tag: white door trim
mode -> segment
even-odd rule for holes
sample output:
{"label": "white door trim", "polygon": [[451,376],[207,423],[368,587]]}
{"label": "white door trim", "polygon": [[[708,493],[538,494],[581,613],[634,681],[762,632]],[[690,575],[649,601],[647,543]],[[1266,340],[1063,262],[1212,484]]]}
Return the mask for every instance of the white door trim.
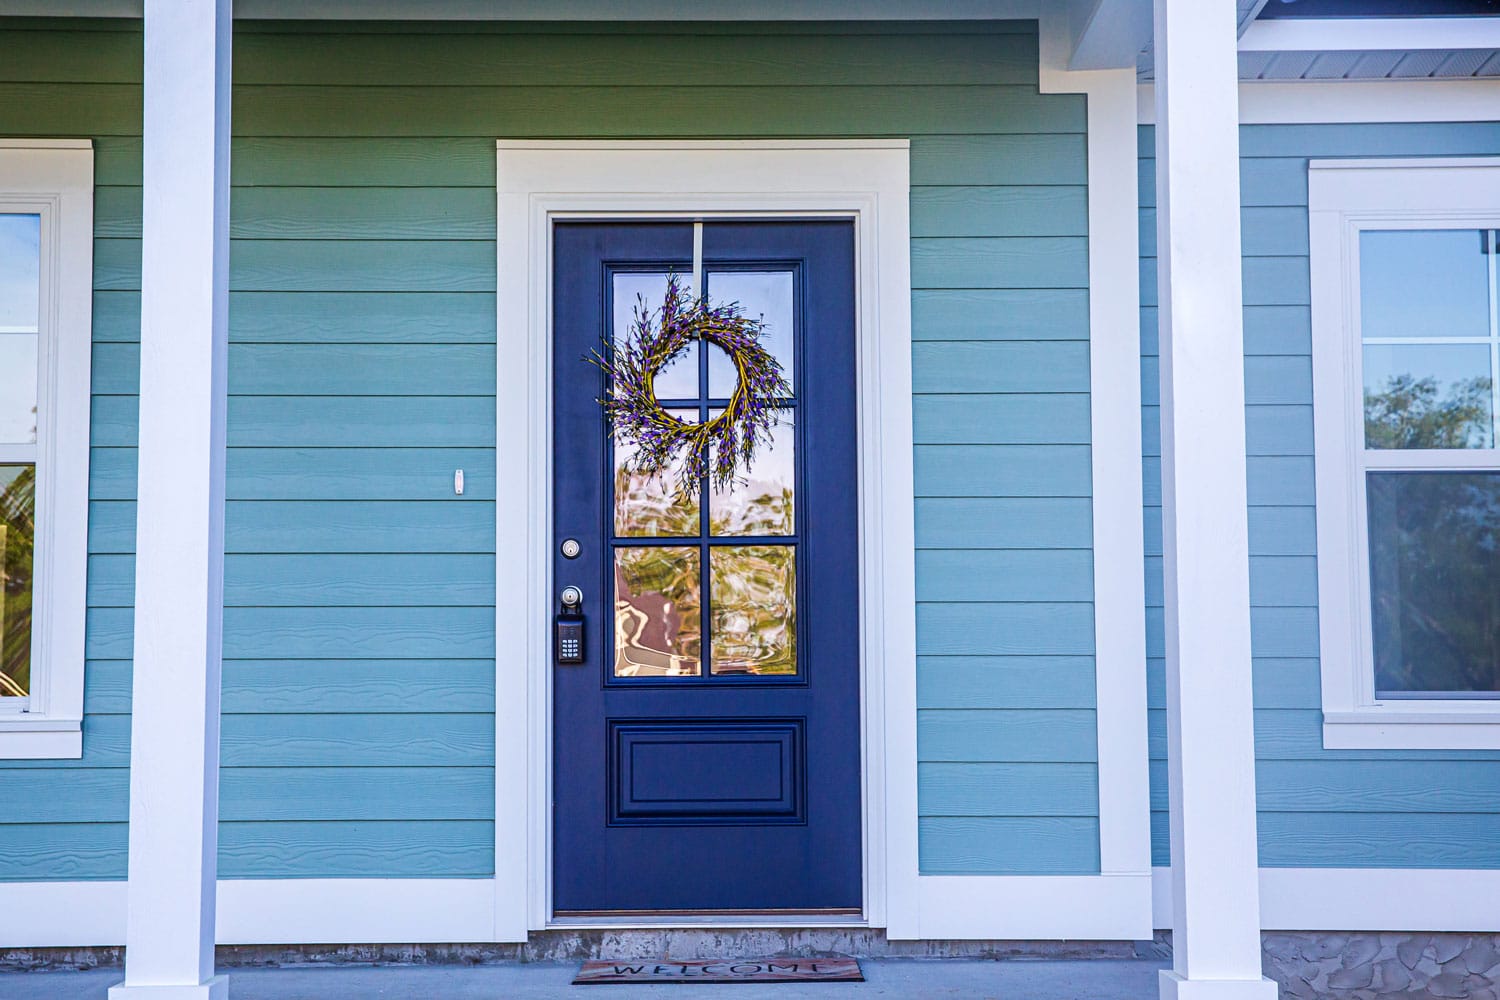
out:
{"label": "white door trim", "polygon": [[523,656],[496,660],[496,832],[495,923],[497,940],[525,940],[528,931],[551,925],[551,670],[549,625],[551,510],[551,226],[559,218],[843,217],[854,221],[857,241],[857,355],[861,587],[862,789],[866,923],[883,927],[888,910],[913,909],[917,887],[915,604],[909,217],[909,145],[906,140],[668,141],[501,141],[497,143],[498,230],[497,277],[497,469],[502,470],[496,505],[496,649],[522,647]]}

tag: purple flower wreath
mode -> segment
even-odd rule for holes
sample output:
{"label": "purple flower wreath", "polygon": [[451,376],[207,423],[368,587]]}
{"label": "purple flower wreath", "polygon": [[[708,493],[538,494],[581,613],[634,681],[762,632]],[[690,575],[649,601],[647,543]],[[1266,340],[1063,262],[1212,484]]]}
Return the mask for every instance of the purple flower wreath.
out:
{"label": "purple flower wreath", "polygon": [[[629,469],[657,478],[670,469],[680,451],[684,455],[676,484],[678,496],[693,493],[706,478],[720,491],[734,484],[741,462],[748,471],[758,444],[769,440],[770,430],[778,421],[779,403],[792,393],[778,360],[758,342],[765,328],[762,321],[745,317],[737,303],[711,307],[704,299],[690,299],[681,289],[676,275],[670,275],[662,307],[656,314],[639,302],[628,334],[587,359],[607,373],[612,391],[601,401],[620,443],[635,446]],[[722,413],[705,422],[689,423],[666,412],[655,398],[654,376],[699,340],[718,346],[727,353],[737,372],[738,381]]]}

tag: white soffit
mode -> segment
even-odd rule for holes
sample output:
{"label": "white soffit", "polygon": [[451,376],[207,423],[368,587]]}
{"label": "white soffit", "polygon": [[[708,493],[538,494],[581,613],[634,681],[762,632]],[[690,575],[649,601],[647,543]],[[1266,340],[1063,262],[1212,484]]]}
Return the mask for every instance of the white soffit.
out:
{"label": "white soffit", "polygon": [[1242,80],[1297,80],[1464,79],[1500,77],[1500,48],[1460,49],[1287,51],[1241,50],[1239,54],[1239,75]]}

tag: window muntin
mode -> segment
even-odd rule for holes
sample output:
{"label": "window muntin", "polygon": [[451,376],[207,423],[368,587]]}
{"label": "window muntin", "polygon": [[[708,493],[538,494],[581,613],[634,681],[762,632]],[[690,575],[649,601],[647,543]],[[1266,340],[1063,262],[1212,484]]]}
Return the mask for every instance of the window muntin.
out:
{"label": "window muntin", "polygon": [[[630,471],[628,445],[613,441],[614,679],[631,681],[689,679],[706,682],[797,677],[797,570],[798,405],[795,370],[797,270],[774,264],[733,268],[709,265],[702,279],[714,303],[737,303],[745,314],[764,322],[763,344],[780,362],[794,392],[782,405],[779,422],[740,479],[722,491],[705,482],[688,497],[676,496],[676,476],[648,477]],[[726,353],[714,346],[695,345],[653,379],[656,398],[667,411],[685,420],[708,420],[721,414],[738,378]],[[664,299],[669,271],[617,271],[611,273],[612,335],[618,340],[643,311],[654,315]],[[673,272],[691,293],[690,269],[682,265]]]}

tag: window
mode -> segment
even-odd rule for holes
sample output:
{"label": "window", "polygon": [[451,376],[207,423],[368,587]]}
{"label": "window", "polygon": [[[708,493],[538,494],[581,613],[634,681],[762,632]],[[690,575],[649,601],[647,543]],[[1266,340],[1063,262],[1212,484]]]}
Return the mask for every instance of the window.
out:
{"label": "window", "polygon": [[1313,161],[1309,174],[1320,616],[1325,746],[1332,748],[1500,748],[1500,375],[1500,159]]}
{"label": "window", "polygon": [[87,141],[0,140],[0,758],[73,758],[80,757],[84,658],[93,214],[93,153]]}

